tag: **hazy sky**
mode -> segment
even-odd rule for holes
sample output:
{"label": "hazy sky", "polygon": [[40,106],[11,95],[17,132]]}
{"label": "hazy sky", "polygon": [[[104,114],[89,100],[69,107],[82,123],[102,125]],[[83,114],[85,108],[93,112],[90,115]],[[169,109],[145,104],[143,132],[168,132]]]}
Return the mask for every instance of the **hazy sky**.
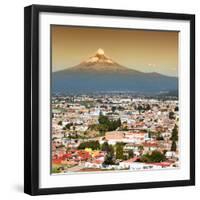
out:
{"label": "hazy sky", "polygon": [[111,58],[115,61],[124,66],[145,72],[157,72],[168,75],[177,76],[178,58],[178,32],[152,31],[128,29],[99,28],[56,26],[51,26],[52,46],[52,65],[53,71],[57,71],[63,69],[74,66],[91,56],[94,55],[98,48],[102,48],[107,56]]}

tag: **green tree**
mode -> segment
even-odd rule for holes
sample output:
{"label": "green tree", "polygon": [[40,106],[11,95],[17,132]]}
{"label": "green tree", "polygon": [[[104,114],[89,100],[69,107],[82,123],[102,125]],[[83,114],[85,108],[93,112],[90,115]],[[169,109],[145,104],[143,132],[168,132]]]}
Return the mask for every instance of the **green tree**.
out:
{"label": "green tree", "polygon": [[70,128],[73,124],[71,123],[69,123],[65,125],[65,128],[69,130]]}
{"label": "green tree", "polygon": [[113,156],[114,154],[114,149],[112,145],[109,145],[109,151],[107,152],[110,152]]}
{"label": "green tree", "polygon": [[139,112],[140,114],[143,109],[142,105],[139,105],[137,108],[137,109]]}
{"label": "green tree", "polygon": [[109,126],[105,124],[99,124],[98,127],[98,129],[102,136],[102,134],[106,134],[104,133],[109,130]]}
{"label": "green tree", "polygon": [[169,111],[169,119],[175,119],[174,114],[175,113],[171,111],[170,113]]}
{"label": "green tree", "polygon": [[115,130],[119,127],[121,126],[121,121],[120,119],[116,120],[109,120],[109,118],[108,117],[103,115],[102,112],[100,112],[98,120],[99,124],[98,128],[100,132],[111,131]]}
{"label": "green tree", "polygon": [[62,121],[60,121],[59,120],[58,125],[62,126]]}
{"label": "green tree", "polygon": [[139,147],[138,145],[138,150],[141,151],[145,150],[144,149],[144,148],[141,144]]}
{"label": "green tree", "polygon": [[79,149],[91,148],[92,150],[96,150],[100,149],[100,145],[98,141],[86,141],[88,142],[83,142],[78,146],[78,150]]}
{"label": "green tree", "polygon": [[123,159],[124,158],[123,151],[123,147],[124,147],[123,143],[117,143],[116,146],[116,159]]}
{"label": "green tree", "polygon": [[153,151],[150,155],[149,153],[142,155],[142,157],[140,159],[141,162],[148,162],[146,163],[153,162],[161,162],[166,160],[166,159],[165,155],[158,151]]}
{"label": "green tree", "polygon": [[114,157],[114,149],[112,145],[109,145],[107,151],[107,155],[106,153],[105,159],[103,163],[103,164],[107,165],[111,165],[115,164]]}
{"label": "green tree", "polygon": [[104,151],[109,152],[109,147],[110,149],[108,142],[104,142],[101,146],[101,150]]}
{"label": "green tree", "polygon": [[100,112],[98,120],[99,122],[99,124],[108,124],[109,122],[109,121],[108,117],[103,115],[102,112]]}
{"label": "green tree", "polygon": [[122,131],[128,131],[128,126],[124,126],[122,129]]}
{"label": "green tree", "polygon": [[58,168],[54,167],[52,169],[52,173],[60,173],[60,170]]}
{"label": "green tree", "polygon": [[112,106],[112,112],[114,113],[116,110],[116,106]]}
{"label": "green tree", "polygon": [[163,136],[162,136],[160,131],[156,133],[156,140],[164,140]]}
{"label": "green tree", "polygon": [[151,108],[149,104],[147,104],[145,108],[146,110],[150,110]]}
{"label": "green tree", "polygon": [[173,141],[172,140],[171,151],[176,151],[177,147],[176,143],[177,142]]}
{"label": "green tree", "polygon": [[178,141],[178,129],[177,125],[175,125],[172,131],[172,134],[170,139],[173,141]]}
{"label": "green tree", "polygon": [[118,110],[121,111],[125,110],[125,108],[121,106],[118,106]]}
{"label": "green tree", "polygon": [[148,138],[152,138],[152,133],[149,129],[148,132]]}
{"label": "green tree", "polygon": [[118,118],[117,123],[117,128],[120,127],[121,127],[122,123],[121,124],[121,120],[122,119]]}
{"label": "green tree", "polygon": [[133,155],[133,150],[129,150],[128,152],[128,156],[129,160],[131,158],[133,158],[134,154]]}
{"label": "green tree", "polygon": [[174,110],[175,111],[179,111],[179,109],[177,105]]}
{"label": "green tree", "polygon": [[73,125],[73,131],[77,130],[76,129],[75,125],[74,127]]}
{"label": "green tree", "polygon": [[108,154],[107,152],[107,156],[106,154],[105,159],[103,163],[105,165],[111,165],[115,164],[114,159],[114,155],[113,154],[109,152]]}

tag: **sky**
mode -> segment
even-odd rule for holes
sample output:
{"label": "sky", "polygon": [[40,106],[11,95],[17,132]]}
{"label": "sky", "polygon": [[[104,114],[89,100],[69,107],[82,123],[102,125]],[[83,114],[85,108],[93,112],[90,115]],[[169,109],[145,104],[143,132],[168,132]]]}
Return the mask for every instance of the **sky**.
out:
{"label": "sky", "polygon": [[51,32],[52,72],[72,67],[94,55],[99,48],[103,49],[106,55],[118,63],[129,68],[132,68],[144,72],[156,72],[171,76],[177,76],[178,72],[178,32],[156,31],[142,30],[128,29],[106,28],[84,27],[63,26],[51,25]]}

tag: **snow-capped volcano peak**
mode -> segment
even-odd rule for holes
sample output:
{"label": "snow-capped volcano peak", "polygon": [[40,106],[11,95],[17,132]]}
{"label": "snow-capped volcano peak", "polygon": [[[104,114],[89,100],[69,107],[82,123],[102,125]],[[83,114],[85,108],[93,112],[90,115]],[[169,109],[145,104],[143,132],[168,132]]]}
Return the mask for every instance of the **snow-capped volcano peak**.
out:
{"label": "snow-capped volcano peak", "polygon": [[100,48],[98,49],[96,54],[99,55],[104,55],[104,50]]}
{"label": "snow-capped volcano peak", "polygon": [[90,58],[83,62],[84,63],[93,64],[97,63],[108,64],[114,64],[114,61],[105,55],[105,53],[103,49],[101,48],[99,48],[96,52],[94,56],[88,57]]}
{"label": "snow-capped volcano peak", "polygon": [[105,54],[105,52],[102,48],[98,48],[94,54],[90,57],[79,64],[69,69],[69,70],[73,71],[92,72],[108,72],[120,72],[125,73],[130,71],[131,70],[119,64]]}

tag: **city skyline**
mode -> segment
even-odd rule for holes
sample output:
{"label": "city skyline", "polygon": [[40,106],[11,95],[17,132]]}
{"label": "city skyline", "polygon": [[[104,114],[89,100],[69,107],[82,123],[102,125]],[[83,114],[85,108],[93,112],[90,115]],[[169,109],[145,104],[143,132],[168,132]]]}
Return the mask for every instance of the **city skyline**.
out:
{"label": "city skyline", "polygon": [[52,63],[52,71],[58,71],[72,67],[80,63],[96,53],[97,49],[102,48],[107,56],[111,58],[118,63],[132,69],[138,70],[144,72],[156,72],[170,76],[178,76],[178,32],[155,31],[126,29],[106,28],[78,27],[59,26],[51,25]]}

